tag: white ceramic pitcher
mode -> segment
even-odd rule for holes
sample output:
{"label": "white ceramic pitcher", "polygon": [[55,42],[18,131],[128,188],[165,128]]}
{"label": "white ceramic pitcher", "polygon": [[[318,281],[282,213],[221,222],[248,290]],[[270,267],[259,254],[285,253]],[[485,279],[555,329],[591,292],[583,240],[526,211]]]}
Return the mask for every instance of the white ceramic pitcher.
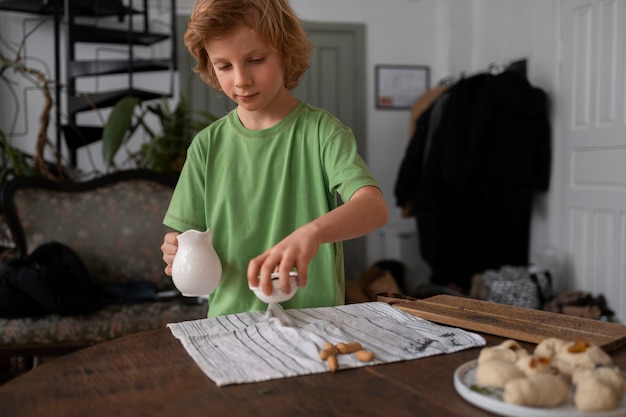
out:
{"label": "white ceramic pitcher", "polygon": [[173,282],[177,289],[185,296],[206,296],[212,293],[220,282],[222,272],[222,268],[220,260],[213,246],[212,239],[212,229],[207,229],[204,233],[196,230],[188,230],[182,233],[177,236],[178,244],[178,249],[172,267],[172,276]]}

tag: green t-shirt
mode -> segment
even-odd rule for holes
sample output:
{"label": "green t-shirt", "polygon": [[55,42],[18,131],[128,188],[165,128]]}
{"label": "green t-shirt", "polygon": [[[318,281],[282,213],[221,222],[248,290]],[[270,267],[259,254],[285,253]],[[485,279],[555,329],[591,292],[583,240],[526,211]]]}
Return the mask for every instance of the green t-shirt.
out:
{"label": "green t-shirt", "polygon": [[[320,217],[337,206],[337,194],[346,202],[361,186],[379,186],[358,154],[353,132],[326,111],[301,102],[288,116],[271,128],[255,131],[246,129],[239,120],[235,109],[197,134],[189,148],[186,160],[163,223],[177,231],[213,229],[213,245],[220,258],[223,272],[221,282],[209,299],[209,317],[241,312],[267,309],[267,305],[259,300],[249,288],[246,275],[249,261],[274,245],[300,226]],[[309,265],[307,286],[299,289],[292,299],[282,304],[284,308],[302,308],[340,305],[344,303],[343,245],[338,242],[321,245],[316,256]]]}

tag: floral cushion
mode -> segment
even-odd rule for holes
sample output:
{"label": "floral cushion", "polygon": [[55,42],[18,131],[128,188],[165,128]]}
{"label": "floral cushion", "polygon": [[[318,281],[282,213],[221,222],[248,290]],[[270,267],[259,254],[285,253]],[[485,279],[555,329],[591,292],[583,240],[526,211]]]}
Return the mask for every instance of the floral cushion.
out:
{"label": "floral cushion", "polygon": [[[152,283],[156,291],[175,289],[171,278],[164,273],[164,264],[160,248],[164,235],[168,230],[162,223],[175,183],[175,179],[159,177],[145,170],[140,172],[125,171],[107,175],[87,182],[62,184],[33,179],[24,179],[22,183],[9,184],[4,188],[2,196],[3,211],[19,253],[29,254],[40,245],[52,241],[64,243],[76,252],[84,262],[93,284],[106,286],[134,282]],[[207,303],[190,305],[182,296],[170,301],[153,301],[136,304],[110,305],[92,314],[68,316],[54,315],[14,319],[0,318],[0,353],[13,355],[32,349],[60,350],[83,347],[132,333],[160,328],[168,323],[205,318],[208,310]]]}
{"label": "floral cushion", "polygon": [[83,347],[133,333],[156,329],[164,326],[168,323],[205,318],[207,314],[207,303],[188,304],[179,300],[173,301],[162,301],[125,305],[111,305],[91,314],[70,316],[52,315],[14,319],[0,318],[0,350],[17,350],[21,347]]}
{"label": "floral cushion", "polygon": [[173,289],[172,279],[165,275],[160,246],[167,230],[162,221],[171,197],[172,187],[152,181],[135,178],[80,192],[39,189],[35,190],[28,188],[16,191],[14,197],[17,213],[23,228],[28,253],[32,252],[38,245],[54,240],[68,245],[79,255],[85,264],[94,284],[115,284],[133,281],[147,281],[153,283],[158,290]]}

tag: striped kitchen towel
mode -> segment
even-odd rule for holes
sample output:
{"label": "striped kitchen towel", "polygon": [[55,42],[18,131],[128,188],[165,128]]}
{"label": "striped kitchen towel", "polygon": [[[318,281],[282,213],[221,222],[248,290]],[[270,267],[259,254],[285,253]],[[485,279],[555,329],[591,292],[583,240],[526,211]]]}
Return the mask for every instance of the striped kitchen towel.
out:
{"label": "striped kitchen towel", "polygon": [[249,312],[204,319],[168,324],[170,330],[206,375],[219,386],[240,383],[248,383],[324,372],[328,372],[328,366],[318,355],[326,341],[333,343],[356,341],[361,343],[364,349],[374,352],[376,356],[373,362],[362,363],[352,355],[338,355],[339,370],[414,359],[435,355],[455,352],[473,347],[486,345],[485,339],[479,335],[461,329],[439,325],[399,310],[383,302],[370,302],[333,307],[284,310],[279,304],[269,304],[267,311]]}

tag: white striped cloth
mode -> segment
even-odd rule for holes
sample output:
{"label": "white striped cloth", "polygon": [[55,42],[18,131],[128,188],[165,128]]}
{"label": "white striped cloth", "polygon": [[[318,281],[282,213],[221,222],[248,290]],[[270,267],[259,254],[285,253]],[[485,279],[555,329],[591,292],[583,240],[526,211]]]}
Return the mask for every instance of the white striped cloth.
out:
{"label": "white striped cloth", "polygon": [[356,359],[354,355],[338,355],[338,370],[421,358],[439,354],[451,353],[473,347],[486,345],[485,339],[479,335],[460,329],[438,325],[394,308],[388,304],[380,302],[371,302],[332,307],[285,310],[278,304],[269,304],[266,312],[261,311],[227,315],[219,317],[167,324],[170,330],[206,375],[219,386],[240,383],[248,383],[324,372],[328,372],[328,366],[318,355],[326,341],[333,343],[359,341],[365,349],[374,352],[376,356],[374,362],[364,363]]}

